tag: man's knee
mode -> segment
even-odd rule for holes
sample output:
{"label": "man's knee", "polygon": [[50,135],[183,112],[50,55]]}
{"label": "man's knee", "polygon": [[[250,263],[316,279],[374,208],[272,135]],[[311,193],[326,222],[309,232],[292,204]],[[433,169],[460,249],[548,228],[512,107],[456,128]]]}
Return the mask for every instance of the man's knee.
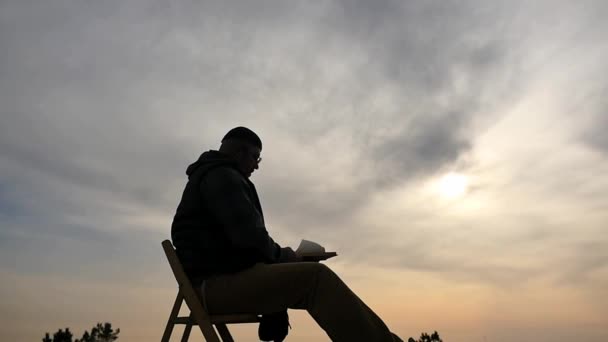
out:
{"label": "man's knee", "polygon": [[316,262],[304,262],[300,264],[305,271],[306,272],[316,276],[322,274],[330,274],[334,272],[329,268],[329,267],[324,264]]}
{"label": "man's knee", "polygon": [[312,278],[317,285],[318,286],[331,286],[336,283],[341,281],[336,273],[329,267],[324,264],[320,263],[309,263],[309,266]]}
{"label": "man's knee", "polygon": [[321,274],[335,274],[329,267],[322,263],[315,263],[317,266],[317,272]]}
{"label": "man's knee", "polygon": [[309,287],[313,287],[326,283],[330,278],[337,277],[333,271],[327,266],[321,263],[313,262],[302,262],[300,263],[292,264],[297,275],[295,278],[299,278],[299,282],[303,285]]}

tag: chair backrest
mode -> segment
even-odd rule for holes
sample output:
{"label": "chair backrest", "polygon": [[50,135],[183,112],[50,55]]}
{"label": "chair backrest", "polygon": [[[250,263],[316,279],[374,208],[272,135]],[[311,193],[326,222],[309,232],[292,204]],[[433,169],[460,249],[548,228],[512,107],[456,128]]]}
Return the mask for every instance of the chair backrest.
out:
{"label": "chair backrest", "polygon": [[187,305],[193,313],[200,311],[194,308],[201,308],[200,312],[203,316],[201,318],[209,321],[209,316],[201,304],[200,297],[197,291],[195,291],[180,262],[176,252],[170,240],[163,240],[162,245],[174,275],[177,281],[179,288],[183,295]]}

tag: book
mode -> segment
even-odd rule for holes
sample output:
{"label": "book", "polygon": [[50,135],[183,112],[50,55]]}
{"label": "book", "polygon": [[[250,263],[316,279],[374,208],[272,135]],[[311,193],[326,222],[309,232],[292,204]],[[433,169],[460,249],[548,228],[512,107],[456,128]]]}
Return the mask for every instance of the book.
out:
{"label": "book", "polygon": [[306,240],[303,239],[298,247],[295,252],[297,256],[301,256],[303,261],[319,261],[326,260],[333,257],[337,256],[337,252],[326,252],[324,247],[319,244],[312,241]]}

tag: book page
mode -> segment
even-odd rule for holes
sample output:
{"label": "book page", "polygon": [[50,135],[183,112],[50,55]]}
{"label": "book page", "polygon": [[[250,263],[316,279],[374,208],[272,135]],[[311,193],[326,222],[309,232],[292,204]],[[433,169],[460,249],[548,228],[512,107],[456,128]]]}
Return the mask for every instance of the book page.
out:
{"label": "book page", "polygon": [[324,247],[312,241],[306,240],[302,240],[299,246],[295,252],[298,256],[302,258],[302,261],[308,261],[317,262],[325,260],[337,256],[337,252],[326,252]]}
{"label": "book page", "polygon": [[325,252],[325,248],[320,245],[317,243],[307,240],[303,239],[295,252],[299,255],[308,254],[321,254]]}

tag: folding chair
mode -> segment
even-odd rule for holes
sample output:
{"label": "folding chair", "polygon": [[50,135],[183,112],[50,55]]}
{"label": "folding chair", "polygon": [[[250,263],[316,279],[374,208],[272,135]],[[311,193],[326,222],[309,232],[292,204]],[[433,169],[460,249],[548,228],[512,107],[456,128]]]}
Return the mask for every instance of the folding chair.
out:
{"label": "folding chair", "polygon": [[[187,342],[193,325],[198,325],[206,341],[211,342],[234,342],[226,324],[245,323],[255,323],[260,321],[260,316],[253,314],[209,315],[203,305],[198,291],[195,291],[190,282],[183,269],[173,246],[169,240],[164,240],[162,245],[174,275],[178,283],[178,293],[162,338],[160,342],[169,342],[169,340],[175,324],[185,324],[186,326],[181,339],[182,342]],[[184,299],[191,312],[189,317],[178,317],[181,306]],[[213,324],[219,333],[219,337],[214,329]]]}

